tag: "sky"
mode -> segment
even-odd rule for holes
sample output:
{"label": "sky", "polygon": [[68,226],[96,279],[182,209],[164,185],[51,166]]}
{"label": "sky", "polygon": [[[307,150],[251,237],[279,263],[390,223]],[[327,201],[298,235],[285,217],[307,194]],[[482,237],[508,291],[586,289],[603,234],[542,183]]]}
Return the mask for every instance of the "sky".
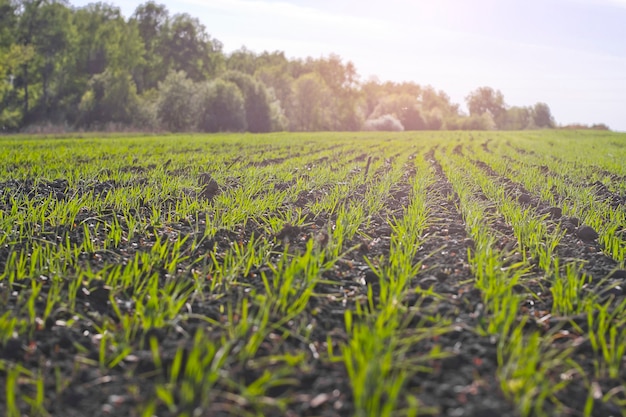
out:
{"label": "sky", "polygon": [[[606,123],[612,130],[626,131],[626,0],[290,0],[156,0],[167,7],[171,14],[187,13],[200,19],[212,37],[222,42],[224,51],[228,53],[243,47],[256,52],[283,50],[289,58],[322,57],[333,53],[354,64],[363,81],[375,76],[382,81],[411,81],[445,91],[453,101],[464,106],[466,96],[478,87],[489,86],[502,92],[508,106],[523,106],[546,102],[558,124],[581,123]],[[128,18],[143,0],[113,1]],[[78,7],[88,4],[88,0],[72,0],[71,4]]]}

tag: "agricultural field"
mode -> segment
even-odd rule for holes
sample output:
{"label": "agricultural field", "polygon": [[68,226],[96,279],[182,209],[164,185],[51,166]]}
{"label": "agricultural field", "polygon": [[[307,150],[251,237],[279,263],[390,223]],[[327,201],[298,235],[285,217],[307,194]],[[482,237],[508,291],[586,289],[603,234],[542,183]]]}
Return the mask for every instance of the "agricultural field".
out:
{"label": "agricultural field", "polygon": [[372,416],[626,416],[626,135],[607,132],[537,131],[533,132],[436,132],[162,136],[158,137],[0,138],[0,414],[10,416]]}

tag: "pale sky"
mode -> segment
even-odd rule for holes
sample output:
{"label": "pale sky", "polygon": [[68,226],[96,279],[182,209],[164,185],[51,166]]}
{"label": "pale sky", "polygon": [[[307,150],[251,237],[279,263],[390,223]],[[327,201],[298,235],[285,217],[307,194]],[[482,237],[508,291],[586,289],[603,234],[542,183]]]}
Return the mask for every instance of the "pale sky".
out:
{"label": "pale sky", "polygon": [[[508,105],[532,105],[539,101],[548,103],[558,123],[606,123],[614,130],[626,131],[626,0],[327,0],[156,0],[169,8],[170,14],[186,12],[200,19],[210,35],[223,43],[225,53],[244,47],[256,52],[281,50],[289,57],[320,57],[335,53],[354,63],[362,80],[375,75],[381,80],[411,81],[443,90],[464,107],[464,97],[477,87],[488,86],[501,90]],[[115,1],[127,18],[144,1]],[[90,1],[70,0],[73,6],[82,6]]]}

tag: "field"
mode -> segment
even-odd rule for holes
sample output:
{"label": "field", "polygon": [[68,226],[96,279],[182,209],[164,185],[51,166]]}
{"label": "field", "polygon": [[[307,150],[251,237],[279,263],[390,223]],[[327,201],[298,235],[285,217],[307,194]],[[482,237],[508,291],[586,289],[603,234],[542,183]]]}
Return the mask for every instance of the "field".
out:
{"label": "field", "polygon": [[0,414],[10,416],[476,416],[626,416],[626,135],[608,132],[540,131],[532,132],[345,133],[83,138],[0,137]]}

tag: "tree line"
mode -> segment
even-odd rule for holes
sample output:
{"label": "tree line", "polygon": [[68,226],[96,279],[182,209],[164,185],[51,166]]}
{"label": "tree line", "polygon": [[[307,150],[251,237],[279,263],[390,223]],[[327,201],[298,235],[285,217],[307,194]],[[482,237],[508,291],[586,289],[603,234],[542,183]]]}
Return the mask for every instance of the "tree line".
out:
{"label": "tree line", "polygon": [[477,88],[466,96],[468,115],[443,91],[411,82],[382,82],[376,78],[361,80],[354,65],[333,54],[322,58],[289,59],[281,51],[256,53],[245,48],[226,54],[221,43],[210,35],[199,19],[184,13],[171,15],[164,5],[149,1],[139,6],[129,18],[125,18],[118,7],[100,1],[78,9],[61,0],[0,0],[0,131],[16,131],[41,126],[55,126],[65,129],[199,131],[205,132],[236,131],[265,132],[273,131],[366,130],[472,130],[550,128],[556,126],[549,107],[545,102],[523,107],[507,106],[501,92],[489,87]]}

